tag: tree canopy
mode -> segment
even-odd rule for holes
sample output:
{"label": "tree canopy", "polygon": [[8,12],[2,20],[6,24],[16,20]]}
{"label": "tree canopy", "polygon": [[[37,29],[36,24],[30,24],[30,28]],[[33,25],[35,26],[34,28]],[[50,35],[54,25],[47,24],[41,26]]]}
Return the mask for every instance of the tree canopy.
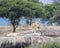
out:
{"label": "tree canopy", "polygon": [[[59,14],[60,11],[59,12],[60,9],[60,3],[56,2],[56,0],[53,4],[49,4],[43,5],[43,3],[41,2],[38,1],[40,0],[0,0],[0,17],[4,17],[8,18],[13,27],[13,32],[15,32],[16,28],[19,24],[19,21],[22,16],[24,16],[27,20],[28,23],[30,19],[30,25],[31,23],[33,18],[42,18],[42,20],[53,20],[51,21],[56,20],[57,20],[58,17],[59,19],[60,15],[60,12]],[[57,6],[57,4],[58,4],[58,5]],[[58,10],[58,8],[59,8],[59,9]],[[55,19],[55,18],[56,18],[57,19]]]}
{"label": "tree canopy", "polygon": [[4,17],[8,18],[13,27],[13,32],[15,32],[15,30],[18,24],[19,24],[19,20],[21,16],[27,17],[31,19],[35,17],[36,18],[40,17],[43,18],[44,18],[45,14],[45,9],[43,8],[43,4],[38,1],[40,0],[0,0],[0,17]]}
{"label": "tree canopy", "polygon": [[56,8],[53,13],[53,17],[51,18],[51,22],[58,22],[56,23],[60,24],[60,1],[58,0],[54,0],[54,1],[53,5],[54,3]]}

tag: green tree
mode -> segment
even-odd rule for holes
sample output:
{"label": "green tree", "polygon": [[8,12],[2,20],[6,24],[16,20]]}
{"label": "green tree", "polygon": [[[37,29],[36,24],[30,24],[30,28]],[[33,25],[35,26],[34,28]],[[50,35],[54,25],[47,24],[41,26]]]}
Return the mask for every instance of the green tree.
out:
{"label": "green tree", "polygon": [[16,30],[17,25],[18,27],[20,17],[24,15],[23,11],[24,5],[25,4],[26,4],[24,0],[0,0],[0,17],[4,17],[8,18],[13,27],[13,32],[17,31]]}
{"label": "green tree", "polygon": [[53,17],[53,13],[56,8],[54,4],[49,4],[45,5],[46,17],[47,20],[50,20],[51,17]]}
{"label": "green tree", "polygon": [[16,28],[19,24],[19,21],[21,16],[28,17],[31,21],[35,16],[35,18],[38,17],[42,17],[43,19],[43,14],[45,14],[44,11],[45,11],[41,3],[38,3],[37,0],[36,1],[34,0],[35,1],[30,0],[32,1],[24,0],[0,0],[0,17],[4,17],[8,18],[13,27],[13,32],[17,31],[16,30]]}
{"label": "green tree", "polygon": [[[32,23],[32,20],[33,18],[42,18],[43,19],[45,17],[45,9],[43,8],[43,4],[42,3],[39,3],[39,2],[37,3],[34,2],[32,3],[32,1],[26,4],[26,5],[28,8],[26,8],[24,10],[25,13],[24,13],[26,15],[27,14],[27,16],[25,16],[27,18],[28,25],[30,23],[31,24]],[[27,10],[26,13],[25,10]],[[28,20],[28,19],[30,19]],[[29,21],[30,20],[30,21]]]}
{"label": "green tree", "polygon": [[60,1],[58,0],[54,0],[54,5],[55,3],[56,8],[54,12],[54,16],[51,18],[51,22],[58,22],[56,23],[60,24]]}
{"label": "green tree", "polygon": [[39,3],[39,0],[27,0],[29,1],[37,3]]}

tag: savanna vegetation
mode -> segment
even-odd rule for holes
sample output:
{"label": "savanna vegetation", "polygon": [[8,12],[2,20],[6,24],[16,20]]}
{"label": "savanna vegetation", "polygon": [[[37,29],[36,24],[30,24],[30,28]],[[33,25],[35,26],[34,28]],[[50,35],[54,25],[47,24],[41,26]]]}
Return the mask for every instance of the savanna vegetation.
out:
{"label": "savanna vegetation", "polygon": [[[58,20],[56,19],[59,18],[59,12],[60,6],[59,8],[60,4],[59,2],[54,0],[55,1],[51,4],[47,4],[45,5],[41,2],[38,1],[40,0],[0,0],[0,17],[4,17],[9,19],[9,21],[13,27],[13,31],[14,33],[17,27],[18,27],[20,18],[23,16],[27,19],[26,20],[27,24],[32,24],[32,19],[35,18],[42,18],[42,20],[50,20],[48,21],[53,22],[56,21],[54,22],[58,21],[58,24],[59,22],[60,24],[59,19]],[[56,14],[56,15],[55,16],[55,14]],[[30,20],[30,21],[29,22],[29,20]]]}
{"label": "savanna vegetation", "polygon": [[[30,28],[31,29],[30,26],[28,26],[28,25],[32,25],[32,21],[34,18],[41,18],[43,21],[49,21],[50,23],[58,23],[60,25],[60,1],[59,0],[53,0],[53,3],[50,4],[45,4],[45,5],[41,2],[39,0],[0,0],[0,16],[1,18],[7,18],[9,20],[9,22],[11,24],[12,28],[10,27],[5,28],[3,27],[4,29],[2,30],[2,28],[0,28],[0,32],[5,32],[8,29],[8,31],[11,31],[13,29],[13,32],[16,32],[16,30],[22,31],[20,29],[23,29],[24,30],[24,29],[26,30]],[[13,43],[9,43],[9,42],[6,43],[6,42],[1,44],[0,48],[24,48],[27,47],[32,44],[31,43],[25,43],[24,42],[20,44],[20,43],[16,43],[14,46]],[[48,42],[48,43],[44,43],[44,44],[42,43],[42,44],[36,44],[29,48],[60,48],[60,43],[59,42]],[[23,26],[23,27],[19,26],[19,21],[20,21],[21,17],[24,17],[26,19],[26,24],[29,24],[25,26]],[[45,33],[45,30],[47,31],[47,28],[44,30]],[[20,27],[17,29],[18,26]],[[56,31],[55,29],[54,31]],[[28,26],[28,27],[27,26]],[[43,26],[44,27],[44,26]],[[8,28],[9,28],[9,29]],[[43,28],[42,29],[43,29]],[[51,30],[51,29],[50,30]],[[53,30],[53,29],[52,29]]]}

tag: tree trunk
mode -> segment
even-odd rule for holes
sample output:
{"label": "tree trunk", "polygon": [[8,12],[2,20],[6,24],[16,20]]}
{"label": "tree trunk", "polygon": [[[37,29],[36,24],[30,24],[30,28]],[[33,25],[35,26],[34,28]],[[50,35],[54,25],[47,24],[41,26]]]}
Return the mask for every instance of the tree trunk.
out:
{"label": "tree trunk", "polygon": [[14,23],[13,26],[13,32],[16,32],[16,28]]}
{"label": "tree trunk", "polygon": [[26,22],[29,26],[29,20],[26,20]]}
{"label": "tree trunk", "polygon": [[16,22],[14,16],[13,19],[11,21],[13,28],[13,33],[16,32]]}
{"label": "tree trunk", "polygon": [[32,22],[32,19],[31,17],[29,25],[30,24],[31,26]]}

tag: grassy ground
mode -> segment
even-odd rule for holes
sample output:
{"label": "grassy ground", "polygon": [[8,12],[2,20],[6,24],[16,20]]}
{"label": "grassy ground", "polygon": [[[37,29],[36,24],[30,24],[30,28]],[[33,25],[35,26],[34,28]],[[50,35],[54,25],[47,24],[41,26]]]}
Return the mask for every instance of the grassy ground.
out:
{"label": "grassy ground", "polygon": [[36,44],[31,47],[32,48],[60,48],[60,42],[56,41],[54,42],[50,42],[46,43],[42,44],[44,43],[40,44]]}
{"label": "grassy ground", "polygon": [[11,43],[13,42],[6,42],[8,43],[5,42],[1,44],[0,48],[24,48],[29,47],[30,43],[27,43],[21,42],[22,43],[16,42],[16,44]]}
{"label": "grassy ground", "polygon": [[[12,26],[0,26],[0,32],[12,32],[12,28],[13,30]],[[16,32],[19,31],[23,31],[32,29],[31,26],[25,25],[27,26],[18,26],[16,30]],[[48,26],[42,25],[44,26],[40,26],[40,29],[43,29],[41,30],[45,29],[49,29],[49,28],[53,30],[54,29],[59,29],[60,31],[60,26]]]}
{"label": "grassy ground", "polygon": [[2,43],[0,47],[0,48],[60,48],[60,42],[56,41],[52,42],[48,42],[48,43],[37,44],[37,43],[33,45],[30,47],[29,46],[31,45],[28,43],[16,43],[15,45],[12,43],[7,42],[9,43]]}
{"label": "grassy ground", "polygon": [[[52,34],[52,35],[55,35],[55,33],[57,34],[57,33],[60,34],[60,27],[59,26],[40,26],[40,28],[43,34],[44,34],[44,36],[41,36],[41,38],[40,38],[40,36],[39,36],[39,39],[37,38],[38,40],[43,39],[44,41],[48,39],[50,40],[50,38],[53,38],[56,39],[55,37],[45,36],[45,33],[46,35],[51,35]],[[32,46],[32,47],[29,48],[60,48],[60,42],[48,42],[48,43],[44,43],[44,44],[38,44],[37,43]],[[20,26],[16,29],[16,32],[23,32],[23,31],[27,31],[28,30],[28,31],[32,29],[34,29],[29,26]],[[0,27],[0,36],[3,31],[3,33],[6,33],[6,32],[12,32],[12,26],[7,26],[7,27]],[[60,37],[59,38],[57,37],[58,39],[60,39]],[[46,37],[48,37],[47,39]],[[24,35],[26,35],[24,34]],[[53,34],[52,33],[53,33]],[[45,37],[44,36],[45,36]],[[43,37],[44,37],[44,38]],[[1,38],[0,38],[1,39]]]}
{"label": "grassy ground", "polygon": [[[13,29],[12,26],[0,26],[0,32],[12,32]],[[19,26],[16,28],[16,32],[21,31],[23,31],[31,29],[31,27],[29,26]]]}
{"label": "grassy ground", "polygon": [[[48,34],[49,35],[53,34],[51,35],[59,34],[60,36],[60,26],[50,26],[42,25],[44,26],[40,26],[40,31],[41,31],[43,35],[47,35]],[[35,28],[31,28],[31,26],[27,25],[26,25],[24,26],[19,26],[16,28],[16,32],[20,32],[18,33],[22,32],[26,32],[27,33],[26,31],[32,32],[30,31]],[[8,33],[12,32],[13,29],[12,26],[7,26],[3,27],[5,26],[0,26],[0,34],[3,33]]]}

